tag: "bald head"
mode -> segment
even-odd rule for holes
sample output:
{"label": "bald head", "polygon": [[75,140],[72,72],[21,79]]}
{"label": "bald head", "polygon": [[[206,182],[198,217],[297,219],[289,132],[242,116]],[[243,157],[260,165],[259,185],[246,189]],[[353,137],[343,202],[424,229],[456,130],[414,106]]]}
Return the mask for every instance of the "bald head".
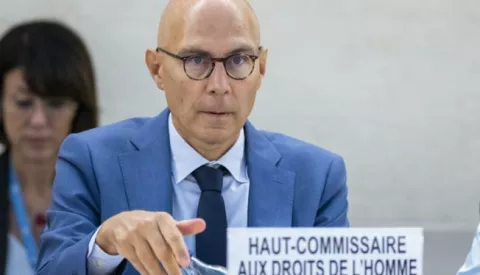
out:
{"label": "bald head", "polygon": [[[257,46],[260,44],[260,33],[258,20],[253,9],[247,0],[170,0],[163,13],[160,22],[158,34],[158,45],[161,47],[174,47],[179,44],[184,40],[186,35],[191,34],[193,30],[203,32],[206,34],[214,35],[216,31],[221,35],[221,28],[227,23],[233,32],[240,29],[247,33]],[[201,26],[202,30],[198,27]]]}
{"label": "bald head", "polygon": [[247,0],[171,0],[162,14],[158,37],[158,50],[147,49],[145,57],[149,71],[158,88],[164,90],[174,126],[183,138],[202,155],[210,160],[218,159],[234,143],[253,108],[257,91],[265,74],[268,49],[261,47],[259,26],[256,15]]}

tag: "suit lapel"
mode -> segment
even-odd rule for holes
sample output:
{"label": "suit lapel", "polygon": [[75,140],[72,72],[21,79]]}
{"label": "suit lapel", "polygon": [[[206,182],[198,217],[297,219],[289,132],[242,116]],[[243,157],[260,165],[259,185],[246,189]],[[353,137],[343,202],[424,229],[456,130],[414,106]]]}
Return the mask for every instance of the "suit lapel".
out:
{"label": "suit lapel", "polygon": [[258,131],[248,122],[245,127],[246,137],[246,150],[247,164],[250,181],[249,201],[248,212],[248,227],[290,227],[292,224],[293,202],[294,195],[295,173],[276,166],[282,157],[273,145],[262,133]]}
{"label": "suit lapel", "polygon": [[131,210],[163,211],[171,214],[172,210],[172,193],[171,170],[171,156],[168,131],[168,117],[169,111],[165,110],[158,116],[147,122],[145,125],[131,141],[135,147],[135,151],[119,156],[119,161],[122,171],[129,206]]}

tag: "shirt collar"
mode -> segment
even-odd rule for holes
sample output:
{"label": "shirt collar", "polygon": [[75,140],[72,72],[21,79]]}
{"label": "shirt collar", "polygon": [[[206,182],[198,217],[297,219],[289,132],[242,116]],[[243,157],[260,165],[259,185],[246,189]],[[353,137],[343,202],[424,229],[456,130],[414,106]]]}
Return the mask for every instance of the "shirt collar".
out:
{"label": "shirt collar", "polygon": [[244,183],[248,182],[248,176],[246,168],[246,163],[244,153],[245,140],[243,127],[241,130],[238,138],[234,145],[217,161],[209,161],[202,156],[185,141],[180,135],[175,128],[170,114],[168,119],[169,135],[172,158],[172,170],[174,181],[175,183],[179,183],[189,176],[194,170],[203,165],[208,165],[212,166],[221,165],[227,169],[232,176],[237,182]]}

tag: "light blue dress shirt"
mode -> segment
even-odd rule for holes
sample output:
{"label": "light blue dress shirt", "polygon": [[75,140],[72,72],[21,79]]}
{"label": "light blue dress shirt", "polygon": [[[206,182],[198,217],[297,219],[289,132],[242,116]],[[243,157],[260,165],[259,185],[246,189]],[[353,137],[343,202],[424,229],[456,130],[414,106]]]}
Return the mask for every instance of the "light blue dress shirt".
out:
{"label": "light blue dress shirt", "polygon": [[457,275],[479,275],[480,273],[480,223],[477,228],[476,234],[473,241],[470,251],[467,256],[465,262],[458,272]]}
{"label": "light blue dress shirt", "polygon": [[[169,136],[172,155],[172,171],[173,197],[172,214],[175,220],[182,220],[191,219],[196,217],[198,203],[200,198],[201,191],[195,180],[191,174],[194,170],[203,165],[216,166],[222,165],[229,171],[229,175],[224,176],[222,193],[225,203],[228,225],[230,227],[247,227],[248,215],[248,203],[249,181],[244,153],[245,140],[243,128],[241,131],[238,139],[231,149],[217,161],[208,161],[191,147],[179,134],[173,125],[171,115],[169,116]],[[88,266],[89,274],[99,275],[107,274],[113,271],[124,258],[118,255],[113,256],[107,254],[99,247],[95,244],[96,232],[90,241],[89,247],[88,260]],[[187,236],[185,239],[186,244],[191,253],[195,256],[195,236]]]}

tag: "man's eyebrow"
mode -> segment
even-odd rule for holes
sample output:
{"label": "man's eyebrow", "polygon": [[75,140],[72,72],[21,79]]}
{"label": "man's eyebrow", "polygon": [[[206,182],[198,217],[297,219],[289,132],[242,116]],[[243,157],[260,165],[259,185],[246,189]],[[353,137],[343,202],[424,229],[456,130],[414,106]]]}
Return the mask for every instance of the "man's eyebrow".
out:
{"label": "man's eyebrow", "polygon": [[199,47],[195,46],[187,46],[179,51],[179,52],[176,54],[180,56],[199,55],[211,55],[208,51],[204,50]]}
{"label": "man's eyebrow", "polygon": [[252,45],[248,45],[244,44],[246,45],[241,45],[236,48],[228,53],[227,55],[237,54],[240,53],[257,54],[258,54],[259,48],[261,47],[255,47],[257,48],[250,46]]}
{"label": "man's eyebrow", "polygon": [[[180,56],[199,55],[214,56],[212,53],[197,46],[188,46],[179,51],[179,52],[176,54]],[[259,49],[260,47],[255,48],[250,45],[245,44],[238,46],[224,55],[226,56],[230,56],[228,55],[243,53],[254,54],[258,54]]]}

